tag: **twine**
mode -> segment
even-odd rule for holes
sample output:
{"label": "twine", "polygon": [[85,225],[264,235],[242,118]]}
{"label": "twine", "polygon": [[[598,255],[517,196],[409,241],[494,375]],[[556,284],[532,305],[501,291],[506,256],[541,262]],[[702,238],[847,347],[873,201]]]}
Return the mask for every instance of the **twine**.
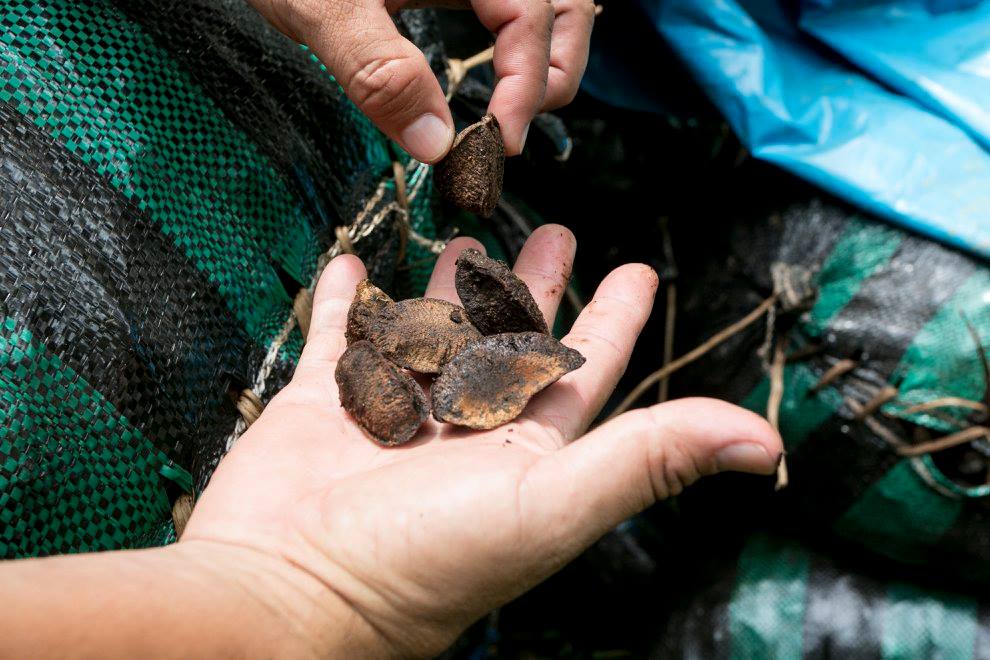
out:
{"label": "twine", "polygon": [[[402,180],[402,195],[407,204],[416,198],[422,188],[429,166],[410,159],[408,167],[393,166],[393,176],[380,181],[374,193],[348,226],[340,226],[335,229],[337,241],[318,258],[316,272],[308,287],[301,289],[294,299],[291,312],[268,349],[251,387],[241,391],[235,404],[240,416],[225,442],[227,452],[247,428],[259,418],[264,409],[263,396],[267,388],[267,381],[276,363],[280,350],[297,326],[305,339],[308,333],[312,315],[312,293],[323,271],[332,259],[344,253],[354,253],[355,246],[370,235],[392,213],[399,209],[403,215],[403,233],[408,232],[408,237],[437,254],[443,250],[444,242],[427,239],[412,231],[408,224],[408,212],[394,202],[387,204],[372,216],[371,213],[384,198],[390,182],[397,174]],[[406,174],[414,181],[411,186],[406,187]]]}
{"label": "twine", "polygon": [[313,297],[308,289],[304,288],[299,290],[293,301],[293,311],[296,317],[299,328],[304,340],[307,339],[311,322],[313,307]]}
{"label": "twine", "polygon": [[493,60],[494,52],[494,46],[493,46],[465,59],[449,59],[447,68],[448,90],[446,96],[448,102],[453,98],[460,86],[469,71],[475,67]]}
{"label": "twine", "polygon": [[973,426],[931,441],[913,445],[903,445],[897,448],[897,453],[903,456],[913,457],[940,451],[971,442],[978,439],[985,438],[990,439],[990,428],[983,426]]}
{"label": "twine", "polygon": [[862,421],[866,417],[876,411],[883,405],[897,398],[899,391],[894,387],[888,385],[877,391],[873,397],[862,405],[855,401],[847,398],[845,401],[853,412],[855,421]]}
{"label": "twine", "polygon": [[338,226],[335,230],[335,234],[337,238],[337,243],[339,247],[339,252],[352,255],[356,254],[353,243],[350,237],[348,227],[342,226]]}
{"label": "twine", "polygon": [[172,508],[172,516],[176,537],[180,538],[192,513],[194,505],[194,499],[192,495],[187,493],[182,493],[176,500]]}
{"label": "twine", "polygon": [[[665,349],[664,365],[642,380],[605,420],[610,420],[625,412],[653,385],[664,381],[675,372],[700,358],[766,315],[768,327],[765,340],[759,351],[764,361],[771,343],[775,344],[773,359],[767,365],[770,383],[767,411],[768,422],[779,432],[779,414],[784,392],[784,366],[789,362],[810,358],[824,350],[820,345],[800,348],[790,355],[785,352],[786,340],[779,338],[773,343],[773,323],[778,294],[774,293],[763,301],[743,318],[729,325],[678,359],[669,362]],[[990,440],[990,426],[974,425],[928,442],[913,445],[906,442],[877,420],[873,414],[886,404],[896,400],[899,395],[898,388],[888,385],[878,389],[871,398],[862,404],[848,397],[843,400],[853,413],[855,420],[865,423],[874,434],[883,439],[901,456],[915,457],[940,451],[981,439]],[[974,401],[955,396],[943,397],[909,407],[902,414],[910,414],[950,407],[964,408],[986,415],[990,412],[989,401]],[[821,377],[809,390],[809,394],[814,394],[855,370],[860,365],[852,359],[842,359],[825,371]],[[990,399],[990,365],[974,328],[969,327],[977,344],[987,383],[986,399]],[[776,489],[785,488],[789,481],[786,460],[783,456],[778,467]],[[665,329],[665,348],[672,328]],[[666,397],[662,389],[660,395],[661,401]]]}
{"label": "twine", "polygon": [[258,396],[250,389],[244,389],[241,392],[235,404],[244,421],[246,426],[252,425],[260,416],[264,408],[264,404]]}
{"label": "twine", "polygon": [[[662,366],[664,368],[669,366],[673,358],[677,300],[677,288],[675,282],[670,282],[666,288],[666,310],[663,347]],[[663,403],[669,399],[669,374],[659,381],[658,394],[658,403]]]}
{"label": "twine", "polygon": [[[769,372],[770,384],[767,406],[767,420],[777,433],[780,434],[779,413],[784,394],[784,372],[786,361],[786,338],[777,340]],[[789,485],[789,475],[785,456],[782,453],[777,467],[775,488],[777,492]]]}
{"label": "twine", "polygon": [[[666,304],[662,361],[661,368],[669,365],[673,359],[674,343],[676,324],[677,300],[677,288],[675,279],[671,279],[666,286]],[[661,217],[660,222],[663,244],[663,249],[669,270],[676,279],[677,269],[669,226],[669,221],[667,217]],[[669,399],[669,375],[659,382],[657,402],[662,403]]]}
{"label": "twine", "polygon": [[625,412],[649,389],[664,378],[702,357],[710,351],[745,329],[764,316],[774,305],[777,299],[776,295],[772,294],[744,317],[723,329],[704,342],[681,357],[655,371],[642,380],[618,406],[606,420],[610,420]]}
{"label": "twine", "polygon": [[840,360],[826,371],[816,383],[810,388],[809,392],[816,393],[842,376],[854,370],[859,364],[855,361],[847,358]]}
{"label": "twine", "polygon": [[987,414],[990,410],[986,404],[982,402],[973,401],[958,397],[949,396],[935,399],[922,403],[914,405],[904,410],[903,414],[907,415],[937,410],[943,408],[966,408],[980,413]]}

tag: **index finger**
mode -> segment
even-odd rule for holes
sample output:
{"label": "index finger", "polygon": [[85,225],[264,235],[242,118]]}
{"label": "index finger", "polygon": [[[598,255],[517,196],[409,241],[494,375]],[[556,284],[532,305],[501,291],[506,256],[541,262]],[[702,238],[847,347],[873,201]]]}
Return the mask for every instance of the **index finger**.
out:
{"label": "index finger", "polygon": [[530,122],[542,107],[547,83],[554,16],[554,9],[550,0],[472,0],[472,5],[479,19],[486,28],[497,34],[494,50],[493,63],[498,81],[488,108],[499,120],[507,156],[517,155],[522,151]]}
{"label": "index finger", "polygon": [[347,346],[344,333],[349,308],[354,298],[356,285],[368,275],[360,259],[352,255],[341,255],[332,260],[325,269],[315,289],[310,329],[293,380],[304,380],[312,373],[323,379]]}

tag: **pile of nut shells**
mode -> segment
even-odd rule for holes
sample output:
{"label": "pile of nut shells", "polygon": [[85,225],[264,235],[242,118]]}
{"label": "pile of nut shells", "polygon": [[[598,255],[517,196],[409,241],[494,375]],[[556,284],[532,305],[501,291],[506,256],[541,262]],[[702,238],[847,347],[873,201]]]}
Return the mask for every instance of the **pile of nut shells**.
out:
{"label": "pile of nut shells", "polygon": [[[465,250],[456,261],[455,285],[463,307],[438,299],[420,298],[396,302],[366,279],[360,283],[348,314],[346,333],[347,347],[334,372],[343,407],[374,440],[384,446],[398,446],[410,441],[431,414],[438,421],[478,430],[490,430],[517,418],[533,396],[586,362],[581,353],[558,342],[550,333],[545,320],[528,287],[503,263],[489,258],[474,250]],[[421,384],[409,372],[432,377],[429,399]]]}

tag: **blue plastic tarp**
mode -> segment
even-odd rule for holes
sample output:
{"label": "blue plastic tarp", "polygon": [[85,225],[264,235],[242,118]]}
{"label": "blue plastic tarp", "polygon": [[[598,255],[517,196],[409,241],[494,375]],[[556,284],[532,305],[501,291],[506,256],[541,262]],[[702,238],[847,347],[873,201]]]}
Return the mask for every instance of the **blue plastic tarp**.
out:
{"label": "blue plastic tarp", "polygon": [[799,19],[802,30],[818,39],[902,95],[909,97],[967,130],[985,148],[990,146],[990,3],[972,2],[954,5],[942,0],[940,6],[919,2],[869,3],[832,0],[825,4],[820,0],[806,8]]}
{"label": "blue plastic tarp", "polygon": [[[777,0],[636,0],[651,25],[674,49],[754,157],[774,163],[863,208],[936,239],[990,258],[990,59],[990,4],[971,0],[809,1],[802,8]],[[628,98],[648,99],[647,90],[626,86],[621,94]],[[602,94],[593,72],[589,91]]]}

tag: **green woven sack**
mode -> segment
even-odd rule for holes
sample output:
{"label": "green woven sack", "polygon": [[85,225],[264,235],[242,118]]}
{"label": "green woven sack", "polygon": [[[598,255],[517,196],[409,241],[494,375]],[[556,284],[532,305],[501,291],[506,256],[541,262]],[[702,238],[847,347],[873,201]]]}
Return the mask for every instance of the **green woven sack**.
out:
{"label": "green woven sack", "polygon": [[[683,335],[704,338],[750,311],[775,291],[779,296],[770,331],[758,322],[675,378],[686,391],[718,395],[766,415],[770,398],[770,364],[777,345],[785,350],[779,423],[786,445],[791,484],[767,501],[775,518],[787,526],[832,533],[891,558],[981,579],[990,578],[990,486],[987,482],[990,448],[987,437],[987,371],[983,356],[990,344],[990,268],[983,262],[863,216],[841,206],[814,201],[791,207],[787,212],[738,221],[727,238],[730,254],[710,254],[708,274],[692,282],[682,319],[690,316],[696,325],[678,328]],[[711,493],[715,506],[727,493]]]}
{"label": "green woven sack", "polygon": [[[240,1],[14,0],[0,3],[0,254],[0,558],[153,545],[171,539],[170,504],[180,494],[202,490],[220,457],[245,426],[236,404],[268,399],[289,379],[303,342],[293,305],[302,310],[325,257],[339,251],[336,230],[342,228],[378,283],[389,288],[399,267],[407,295],[424,285],[432,260],[431,176],[428,168],[408,160],[347,101],[339,87],[306,49],[287,40]],[[408,209],[396,203],[394,165],[397,161],[409,195]],[[442,48],[433,43],[431,59],[441,69]],[[405,218],[423,240],[408,241]]]}
{"label": "green woven sack", "polygon": [[676,607],[658,637],[651,656],[661,658],[773,658],[784,660],[807,658],[880,658],[884,660],[913,660],[919,658],[969,659],[990,657],[990,607],[986,601],[968,594],[926,587],[887,576],[881,577],[848,560],[836,560],[780,537],[758,534],[748,538],[735,561],[716,570],[706,582]]}

